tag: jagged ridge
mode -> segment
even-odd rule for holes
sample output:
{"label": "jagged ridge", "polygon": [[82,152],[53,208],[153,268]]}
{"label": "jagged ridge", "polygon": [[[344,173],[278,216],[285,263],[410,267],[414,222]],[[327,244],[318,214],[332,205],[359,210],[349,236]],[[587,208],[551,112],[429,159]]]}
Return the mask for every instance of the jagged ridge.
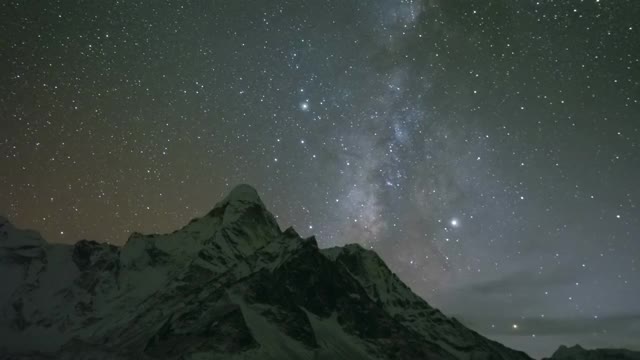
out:
{"label": "jagged ridge", "polygon": [[397,278],[377,255],[356,245],[320,250],[314,237],[303,239],[292,229],[281,230],[252,187],[240,185],[203,217],[170,234],[158,235],[132,234],[123,248],[84,240],[72,246],[48,244],[35,233],[16,229],[5,220],[0,223],[0,260],[3,273],[12,278],[1,298],[0,351],[26,357],[137,359],[151,358],[174,359],[216,358],[223,359],[530,359],[526,355],[486,339],[428,305]]}

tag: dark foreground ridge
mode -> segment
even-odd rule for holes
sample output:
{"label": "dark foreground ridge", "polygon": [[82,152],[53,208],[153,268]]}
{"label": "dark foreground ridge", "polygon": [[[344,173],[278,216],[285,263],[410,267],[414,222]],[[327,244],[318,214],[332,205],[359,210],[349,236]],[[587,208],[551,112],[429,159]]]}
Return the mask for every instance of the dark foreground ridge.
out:
{"label": "dark foreground ridge", "polygon": [[314,237],[303,239],[291,228],[282,231],[253,188],[247,185],[240,185],[203,217],[195,219],[181,229],[169,234],[155,235],[132,234],[123,247],[83,240],[73,245],[49,244],[36,232],[18,229],[5,219],[0,217],[0,268],[2,279],[0,291],[0,358],[25,359],[399,359],[529,360],[527,355],[487,339],[429,305],[398,279],[375,253],[356,245],[319,250]]}

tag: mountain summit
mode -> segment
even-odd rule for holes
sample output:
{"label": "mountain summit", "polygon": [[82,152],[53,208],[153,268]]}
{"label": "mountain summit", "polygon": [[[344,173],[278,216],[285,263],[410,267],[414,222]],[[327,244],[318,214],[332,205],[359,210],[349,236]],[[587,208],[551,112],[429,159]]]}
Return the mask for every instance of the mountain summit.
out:
{"label": "mountain summit", "polygon": [[303,239],[291,228],[282,231],[253,188],[246,184],[234,189],[206,215],[169,234],[149,235],[133,233],[123,247],[83,240],[73,245],[49,244],[35,232],[16,229],[5,219],[0,220],[0,268],[3,284],[0,294],[0,354],[8,354],[11,359],[352,359],[530,360],[528,356],[485,338],[427,304],[392,273],[376,253],[356,245],[319,250],[314,237]]}
{"label": "mountain summit", "polygon": [[240,202],[256,204],[260,206],[265,207],[261,200],[256,189],[251,186],[247,184],[242,184],[235,186],[227,196],[221,203],[235,202],[239,201]]}

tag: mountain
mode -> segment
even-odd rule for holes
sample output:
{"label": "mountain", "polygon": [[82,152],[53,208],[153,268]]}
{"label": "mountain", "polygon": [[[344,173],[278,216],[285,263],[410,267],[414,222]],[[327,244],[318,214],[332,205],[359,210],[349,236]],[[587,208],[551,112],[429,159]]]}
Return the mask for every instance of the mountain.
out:
{"label": "mountain", "polygon": [[527,355],[487,339],[433,308],[413,292],[390,270],[376,253],[355,245],[320,250],[314,237],[302,238],[291,228],[282,231],[253,188],[246,184],[234,189],[206,215],[169,234],[157,235],[132,234],[123,247],[83,239],[74,245],[49,244],[36,232],[17,229],[6,219],[0,217],[0,268],[3,285],[0,290],[0,355],[0,359],[388,359],[530,360]]}
{"label": "mountain", "polygon": [[621,349],[603,349],[587,350],[578,345],[570,347],[562,346],[553,354],[551,358],[543,360],[640,360],[640,352]]}

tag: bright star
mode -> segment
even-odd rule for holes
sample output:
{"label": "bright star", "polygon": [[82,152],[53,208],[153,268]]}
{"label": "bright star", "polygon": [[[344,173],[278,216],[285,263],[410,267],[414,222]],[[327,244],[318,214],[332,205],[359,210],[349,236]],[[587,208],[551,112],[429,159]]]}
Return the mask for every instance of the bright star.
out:
{"label": "bright star", "polygon": [[452,219],[451,219],[450,223],[452,227],[457,227],[459,226],[459,222],[458,219],[454,218]]}
{"label": "bright star", "polygon": [[305,101],[300,104],[300,109],[303,111],[308,111],[309,109],[309,103]]}

